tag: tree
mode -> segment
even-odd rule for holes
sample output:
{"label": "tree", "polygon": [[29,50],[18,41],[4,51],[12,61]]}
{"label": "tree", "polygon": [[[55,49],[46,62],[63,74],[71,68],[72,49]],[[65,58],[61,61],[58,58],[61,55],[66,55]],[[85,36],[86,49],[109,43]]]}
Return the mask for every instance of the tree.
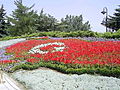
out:
{"label": "tree", "polygon": [[43,10],[43,8],[38,16],[37,23],[36,22],[37,26],[37,30],[40,31],[54,31],[55,30],[55,26],[57,22],[57,19],[56,19],[52,16],[48,14],[45,14]]}
{"label": "tree", "polygon": [[31,10],[34,5],[33,5],[30,7],[24,6],[22,2],[22,0],[18,0],[14,1],[14,3],[17,7],[18,8],[14,10],[12,15],[9,17],[8,18],[12,24],[13,25],[9,28],[9,32],[12,33],[10,34],[14,36],[19,35],[29,34],[35,32],[36,32],[36,28],[35,25],[37,17],[37,13],[36,15],[37,12],[33,10]]}
{"label": "tree", "polygon": [[61,22],[59,26],[58,25],[59,29],[62,28],[61,30],[66,31],[75,31],[79,30],[84,31],[90,30],[90,25],[88,21],[84,23],[83,24],[83,19],[82,15],[78,16],[66,15],[66,17],[61,19]]}
{"label": "tree", "polygon": [[6,36],[7,34],[6,30],[7,26],[6,17],[5,19],[6,14],[4,9],[3,6],[3,4],[0,9],[0,37]]}
{"label": "tree", "polygon": [[107,27],[111,29],[113,30],[111,31],[116,31],[120,29],[120,6],[119,4],[119,8],[115,9],[116,12],[112,15],[114,16],[109,16],[107,23]]}

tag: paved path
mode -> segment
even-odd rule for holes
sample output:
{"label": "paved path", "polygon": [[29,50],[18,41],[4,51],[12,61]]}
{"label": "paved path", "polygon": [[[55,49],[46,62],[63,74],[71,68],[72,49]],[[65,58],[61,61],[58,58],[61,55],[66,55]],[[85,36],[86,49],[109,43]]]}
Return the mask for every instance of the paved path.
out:
{"label": "paved path", "polygon": [[20,38],[22,39],[15,39],[4,41],[0,41],[0,48],[8,46],[16,43],[19,42],[26,40],[25,38]]}
{"label": "paved path", "polygon": [[[24,90],[20,88],[16,85],[16,82],[7,75],[8,74],[3,73],[2,83],[0,83],[0,90]],[[1,79],[1,78],[0,77],[0,79]]]}

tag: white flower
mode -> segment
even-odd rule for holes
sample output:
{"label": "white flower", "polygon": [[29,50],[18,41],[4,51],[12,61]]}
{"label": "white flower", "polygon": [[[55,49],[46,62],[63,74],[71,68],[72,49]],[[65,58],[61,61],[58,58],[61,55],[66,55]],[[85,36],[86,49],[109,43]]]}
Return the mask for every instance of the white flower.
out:
{"label": "white flower", "polygon": [[[54,52],[59,51],[63,51],[65,47],[64,43],[60,42],[56,42],[52,43],[49,43],[38,45],[34,47],[30,50],[29,51],[28,53],[34,54],[37,53],[43,54],[48,53],[48,51],[44,51],[40,50],[41,47],[45,47],[49,45],[60,45],[60,47],[52,47],[56,50],[51,51]],[[62,45],[64,46],[61,46]]]}

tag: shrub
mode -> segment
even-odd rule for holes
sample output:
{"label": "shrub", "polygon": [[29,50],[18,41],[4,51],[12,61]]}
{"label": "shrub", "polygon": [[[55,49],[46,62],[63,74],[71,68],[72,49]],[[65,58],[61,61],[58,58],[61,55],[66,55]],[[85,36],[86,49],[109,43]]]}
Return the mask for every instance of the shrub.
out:
{"label": "shrub", "polygon": [[70,74],[78,74],[78,75],[87,73],[88,74],[98,74],[106,76],[110,76],[119,77],[120,75],[120,67],[114,67],[112,68],[108,66],[99,67],[98,65],[89,67],[90,66],[86,67],[81,67],[75,68],[74,69],[75,65],[74,66],[67,64],[63,64],[59,62],[60,63],[51,62],[39,61],[41,62],[37,63],[31,64],[33,63],[28,62],[25,64],[21,64],[12,68],[11,71],[8,72],[13,72],[20,69],[28,70],[32,70],[36,69],[40,67],[44,67],[56,70],[63,73]]}

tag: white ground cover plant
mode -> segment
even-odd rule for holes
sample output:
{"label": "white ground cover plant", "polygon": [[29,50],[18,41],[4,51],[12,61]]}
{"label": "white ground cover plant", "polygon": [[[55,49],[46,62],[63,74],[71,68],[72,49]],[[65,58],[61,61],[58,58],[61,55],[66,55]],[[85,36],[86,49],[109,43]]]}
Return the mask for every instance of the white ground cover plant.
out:
{"label": "white ground cover plant", "polygon": [[26,86],[28,90],[120,90],[120,79],[114,78],[115,77],[98,76],[85,74],[79,75],[74,74],[72,75],[63,74],[52,70],[46,69],[48,70],[38,69],[37,70],[29,71],[23,70],[15,72],[12,74],[13,78],[14,78],[20,82],[21,82]]}
{"label": "white ground cover plant", "polygon": [[[31,49],[30,49],[28,53],[34,54],[37,53],[43,54],[48,53],[48,51],[44,51],[40,50],[40,48],[45,47],[51,45],[60,45],[59,47],[54,47],[55,50],[51,51],[54,52],[59,51],[63,51],[65,47],[66,46],[64,44],[64,43],[60,42],[53,42],[55,43],[51,43],[41,44],[36,46]],[[62,46],[61,45],[63,45],[64,45],[64,46]]]}

